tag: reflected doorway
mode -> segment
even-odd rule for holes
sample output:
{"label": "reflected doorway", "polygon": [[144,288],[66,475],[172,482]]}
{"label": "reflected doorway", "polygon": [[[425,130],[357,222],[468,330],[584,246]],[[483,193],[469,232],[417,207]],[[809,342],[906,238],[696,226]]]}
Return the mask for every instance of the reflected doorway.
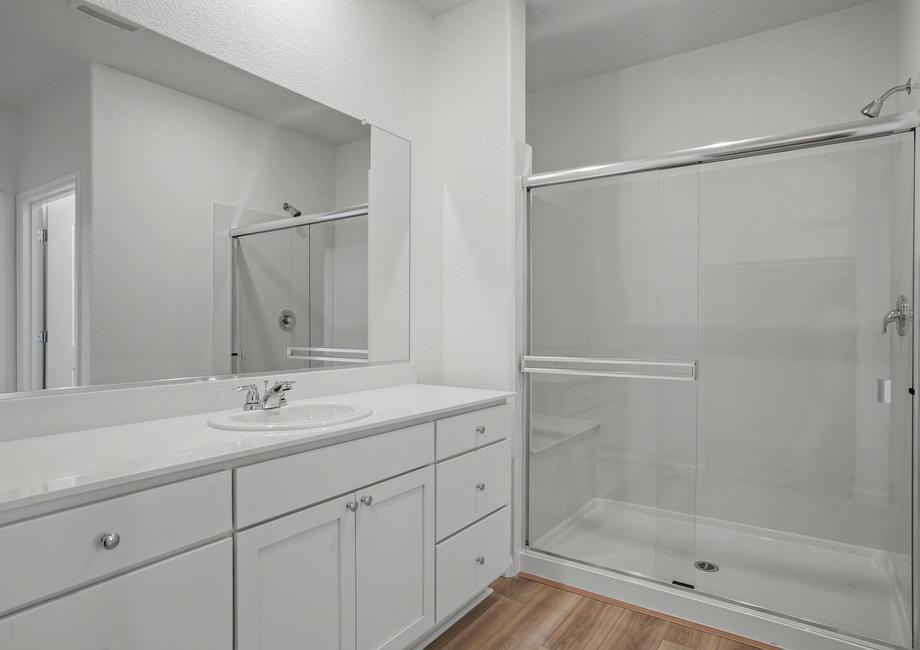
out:
{"label": "reflected doorway", "polygon": [[78,386],[76,247],[78,223],[77,176],[72,175],[18,194],[17,202],[19,218],[19,293],[18,376],[19,390],[34,390]]}

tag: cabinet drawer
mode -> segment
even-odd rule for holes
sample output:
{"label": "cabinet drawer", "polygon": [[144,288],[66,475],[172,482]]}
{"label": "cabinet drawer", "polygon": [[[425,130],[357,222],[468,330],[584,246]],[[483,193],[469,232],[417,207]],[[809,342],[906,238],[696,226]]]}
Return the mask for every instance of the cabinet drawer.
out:
{"label": "cabinet drawer", "polygon": [[488,586],[497,577],[507,569],[510,561],[510,508],[505,507],[451,538],[437,545],[436,550],[437,572],[437,622],[441,621]]}
{"label": "cabinet drawer", "polygon": [[232,540],[226,539],[98,584],[75,593],[0,620],[0,646],[6,650],[97,650],[104,648],[123,650],[162,650],[166,649],[227,650],[233,646],[232,623],[233,608],[232,591]]}
{"label": "cabinet drawer", "polygon": [[[229,471],[205,476],[143,491],[0,528],[0,558],[4,558],[0,591],[0,612],[7,611],[137,564],[174,552],[231,530],[231,484]],[[116,533],[120,538],[118,545],[109,550],[103,547],[101,538],[104,533]]]}
{"label": "cabinet drawer", "polygon": [[507,404],[443,419],[438,421],[436,427],[436,455],[439,460],[506,438],[510,438],[511,430],[511,409]]}
{"label": "cabinet drawer", "polygon": [[437,539],[442,539],[510,502],[510,442],[505,440],[439,463],[436,467],[437,505]]}
{"label": "cabinet drawer", "polygon": [[432,423],[416,426],[330,446],[236,469],[236,526],[240,528],[305,507],[431,463],[434,457],[434,429]]}

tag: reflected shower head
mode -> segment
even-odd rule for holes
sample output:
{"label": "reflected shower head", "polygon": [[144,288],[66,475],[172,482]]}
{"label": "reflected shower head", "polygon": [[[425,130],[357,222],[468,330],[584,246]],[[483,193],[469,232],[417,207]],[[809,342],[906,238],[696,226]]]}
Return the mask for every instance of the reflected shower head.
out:
{"label": "reflected shower head", "polygon": [[288,212],[292,217],[297,217],[301,216],[302,212],[295,207],[291,203],[284,202],[282,207],[284,211]]}
{"label": "reflected shower head", "polygon": [[871,118],[877,118],[881,112],[884,102],[893,94],[904,91],[910,94],[912,90],[912,79],[909,78],[905,84],[898,85],[891,88],[882,95],[865,106],[861,110],[862,115]]}

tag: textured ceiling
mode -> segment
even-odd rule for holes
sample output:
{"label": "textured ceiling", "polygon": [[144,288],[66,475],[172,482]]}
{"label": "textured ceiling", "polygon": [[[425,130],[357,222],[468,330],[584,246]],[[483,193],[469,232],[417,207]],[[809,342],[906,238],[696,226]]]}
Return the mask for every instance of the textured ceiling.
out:
{"label": "textured ceiling", "polygon": [[338,145],[368,136],[368,128],[356,119],[149,31],[130,33],[78,13],[62,2],[27,0],[0,0],[0,105],[17,108],[40,92],[57,83],[77,66],[98,62],[195,96],[324,140]]}
{"label": "textured ceiling", "polygon": [[436,16],[451,10],[468,2],[470,0],[415,0],[415,2],[433,16]]}

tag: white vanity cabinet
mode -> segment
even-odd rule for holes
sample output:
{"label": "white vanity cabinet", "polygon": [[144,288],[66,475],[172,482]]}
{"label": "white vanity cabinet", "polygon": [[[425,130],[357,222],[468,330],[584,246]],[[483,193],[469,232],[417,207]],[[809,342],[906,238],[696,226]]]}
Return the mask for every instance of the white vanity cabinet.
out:
{"label": "white vanity cabinet", "polygon": [[432,467],[425,467],[236,534],[237,626],[238,650],[263,650],[308,647],[348,650],[402,649],[432,626],[434,622],[434,484]]}
{"label": "white vanity cabinet", "polygon": [[[269,650],[304,647],[369,650],[404,648],[435,625],[435,487],[433,462],[433,428],[430,424],[397,431],[331,448],[318,450],[320,458],[328,462],[330,454],[343,454],[334,465],[322,465],[349,477],[354,491],[236,533],[237,650]],[[314,452],[307,453],[240,469],[237,478],[238,504],[252,502],[242,492],[255,489],[267,495],[274,483],[302,482],[301,497],[307,503],[324,489],[312,488],[314,477],[300,469],[315,466]],[[419,463],[419,450],[427,454],[424,467],[364,487],[367,477],[378,478],[381,466],[396,474]],[[380,445],[388,440],[396,446]]]}
{"label": "white vanity cabinet", "polygon": [[163,650],[167,648],[193,648],[197,650],[229,650],[232,646],[232,544],[229,538],[111,579],[72,594],[0,620],[0,648],[7,650]]}
{"label": "white vanity cabinet", "polygon": [[401,650],[435,624],[435,525],[434,470],[430,466],[359,491],[356,532],[357,636],[357,650]]}
{"label": "white vanity cabinet", "polygon": [[505,403],[400,428],[355,435],[310,450],[280,451],[257,463],[245,457],[197,476],[133,491],[127,486],[100,499],[0,526],[0,647],[4,650],[115,650],[161,650],[169,647],[202,650],[285,650],[302,647],[329,650],[400,650],[417,646],[474,599],[508,568],[510,559],[511,409]]}
{"label": "white vanity cabinet", "polygon": [[507,570],[510,561],[511,411],[505,404],[240,468],[235,471],[237,535],[236,540],[237,650],[274,650],[303,647],[345,650],[398,650],[408,647],[487,588],[490,582]]}
{"label": "white vanity cabinet", "polygon": [[436,550],[437,622],[443,621],[482,591],[509,567],[511,550],[510,522],[511,474],[510,436],[511,432],[511,409],[503,405],[439,420],[436,424],[437,542]]}
{"label": "white vanity cabinet", "polygon": [[192,647],[203,650],[225,650],[231,647],[233,606],[230,472],[224,471],[137,492],[27,520],[0,528],[0,611],[12,612],[0,619],[0,648],[7,650],[98,650],[102,648],[133,650],[155,650]]}
{"label": "white vanity cabinet", "polygon": [[355,649],[355,514],[348,506],[355,503],[355,494],[350,494],[238,533],[235,540],[237,601],[236,618],[238,650],[262,648],[320,648],[350,650]]}

